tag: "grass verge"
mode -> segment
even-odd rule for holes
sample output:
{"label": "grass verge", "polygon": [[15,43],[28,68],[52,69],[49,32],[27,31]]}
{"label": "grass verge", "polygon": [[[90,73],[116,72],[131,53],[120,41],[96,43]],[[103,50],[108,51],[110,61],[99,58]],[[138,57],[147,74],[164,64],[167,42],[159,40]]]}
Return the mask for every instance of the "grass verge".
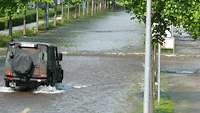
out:
{"label": "grass verge", "polygon": [[161,97],[161,99],[159,105],[156,101],[155,106],[155,112],[153,113],[174,113],[174,105],[171,99],[169,98]]}

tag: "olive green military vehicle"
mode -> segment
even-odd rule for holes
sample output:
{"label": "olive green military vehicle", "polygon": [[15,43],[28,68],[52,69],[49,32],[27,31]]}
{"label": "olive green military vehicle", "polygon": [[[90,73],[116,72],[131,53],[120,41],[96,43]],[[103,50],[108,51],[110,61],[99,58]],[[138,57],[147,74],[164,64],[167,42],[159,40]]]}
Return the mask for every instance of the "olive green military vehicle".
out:
{"label": "olive green military vehicle", "polygon": [[5,64],[4,72],[5,74],[4,81],[5,79],[5,86],[15,88],[19,86],[26,87],[31,87],[31,88],[40,86],[41,85],[48,85],[55,86],[56,83],[61,83],[63,79],[63,71],[61,66],[60,61],[62,61],[62,54],[58,52],[57,47],[53,45],[48,43],[32,42],[10,42],[8,46],[6,59]]}

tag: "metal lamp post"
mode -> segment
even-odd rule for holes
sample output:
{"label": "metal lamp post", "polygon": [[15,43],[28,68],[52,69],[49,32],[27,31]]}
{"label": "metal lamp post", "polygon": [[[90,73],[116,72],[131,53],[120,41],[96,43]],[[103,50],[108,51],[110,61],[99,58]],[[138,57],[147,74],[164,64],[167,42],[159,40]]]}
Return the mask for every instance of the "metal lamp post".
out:
{"label": "metal lamp post", "polygon": [[146,33],[145,50],[145,68],[144,85],[144,98],[143,109],[143,113],[152,113],[153,111],[152,90],[153,92],[152,85],[152,76],[151,71],[152,73],[151,66],[151,51],[152,47],[151,42],[151,0],[147,0],[147,8],[146,25]]}

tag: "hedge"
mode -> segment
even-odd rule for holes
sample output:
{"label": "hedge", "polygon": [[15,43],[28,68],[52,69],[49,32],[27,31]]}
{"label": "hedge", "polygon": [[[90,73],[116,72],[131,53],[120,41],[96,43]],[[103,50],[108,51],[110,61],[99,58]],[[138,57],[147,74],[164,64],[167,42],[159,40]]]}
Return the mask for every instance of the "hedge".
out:
{"label": "hedge", "polygon": [[[26,23],[28,23],[35,22],[36,20],[36,11],[34,10],[30,10],[28,11],[27,12],[26,19]],[[12,20],[13,22],[13,26],[16,26],[23,25],[23,14],[17,14],[19,15],[15,15]],[[0,30],[8,29],[8,20],[4,17],[5,18],[0,18]],[[40,9],[39,12],[39,19],[40,19],[44,18],[45,12],[45,11]],[[53,17],[54,15],[54,9],[49,9],[49,17]],[[57,12],[60,13],[60,11]]]}

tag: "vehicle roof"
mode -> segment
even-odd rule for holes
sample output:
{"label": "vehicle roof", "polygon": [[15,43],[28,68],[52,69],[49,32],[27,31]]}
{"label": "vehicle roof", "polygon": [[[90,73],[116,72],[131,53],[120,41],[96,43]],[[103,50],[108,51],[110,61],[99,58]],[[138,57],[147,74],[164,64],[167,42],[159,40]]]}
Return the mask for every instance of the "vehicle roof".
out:
{"label": "vehicle roof", "polygon": [[16,41],[8,43],[11,44],[27,44],[25,45],[29,44],[40,45],[44,45],[50,47],[50,46],[55,47],[56,47],[54,44],[42,42],[31,42],[19,41]]}

